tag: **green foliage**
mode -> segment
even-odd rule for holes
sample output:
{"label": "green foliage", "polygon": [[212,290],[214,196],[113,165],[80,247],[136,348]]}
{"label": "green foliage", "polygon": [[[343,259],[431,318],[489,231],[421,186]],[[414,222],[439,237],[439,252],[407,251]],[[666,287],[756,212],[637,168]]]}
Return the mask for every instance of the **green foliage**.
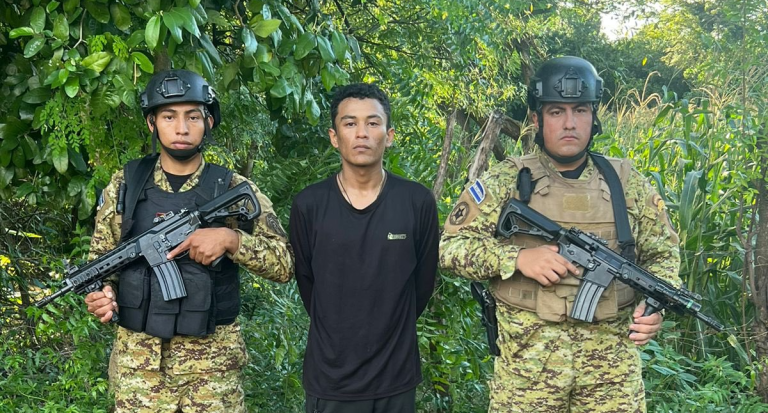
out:
{"label": "green foliage", "polygon": [[[758,365],[749,326],[755,315],[744,255],[750,243],[741,233],[754,219],[750,211],[761,167],[755,147],[766,119],[765,15],[758,0],[692,3],[663,2],[663,11],[634,37],[612,43],[597,33],[599,12],[622,2],[583,2],[567,3],[471,0],[361,1],[104,0],[28,1],[0,3],[0,91],[6,98],[0,101],[0,374],[0,411],[109,411],[105,366],[111,344],[111,328],[98,325],[85,311],[81,298],[68,297],[41,311],[27,307],[48,290],[44,285],[61,278],[63,256],[78,262],[86,256],[96,195],[116,169],[149,151],[149,135],[136,98],[152,73],[169,67],[186,68],[201,73],[215,84],[225,114],[206,159],[233,167],[253,179],[270,198],[285,224],[293,196],[301,189],[339,170],[339,160],[327,137],[330,91],[350,81],[377,81],[390,93],[397,142],[385,155],[386,168],[430,187],[437,172],[447,116],[455,107],[466,117],[457,127],[449,158],[448,179],[438,205],[442,221],[458,195],[484,119],[498,107],[520,120],[525,119],[524,80],[533,66],[550,55],[579,54],[595,62],[611,92],[611,101],[601,114],[606,133],[596,140],[596,149],[609,155],[630,157],[662,194],[680,234],[685,285],[704,296],[704,309],[738,332],[738,350],[687,317],[668,316],[664,334],[643,350],[649,411],[765,411],[753,394]],[[424,381],[417,391],[419,412],[485,412],[492,367],[478,315],[465,281],[442,273],[435,295],[418,326]],[[253,411],[301,411],[301,364],[308,320],[293,283],[279,286],[253,277],[244,282],[242,329],[249,353],[245,384],[247,406]]]}

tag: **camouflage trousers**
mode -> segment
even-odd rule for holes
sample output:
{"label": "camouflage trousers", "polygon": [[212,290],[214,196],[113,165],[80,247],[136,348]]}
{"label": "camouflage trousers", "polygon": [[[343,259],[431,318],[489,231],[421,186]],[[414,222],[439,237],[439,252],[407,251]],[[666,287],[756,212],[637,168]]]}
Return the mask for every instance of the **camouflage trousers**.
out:
{"label": "camouflage trousers", "polygon": [[555,323],[541,320],[535,313],[518,309],[499,303],[497,310],[501,356],[496,358],[494,376],[490,383],[490,399],[489,412],[588,413],[641,413],[646,411],[644,389],[639,351],[628,338],[628,329],[632,308],[620,310],[618,319],[591,324],[578,322]]}
{"label": "camouflage trousers", "polygon": [[212,412],[245,413],[241,369],[208,372],[178,374],[166,363],[170,356],[168,346],[164,344],[162,350],[162,359],[159,371],[136,369],[121,367],[111,361],[110,366],[110,383],[115,396],[115,413],[122,413],[195,413]]}

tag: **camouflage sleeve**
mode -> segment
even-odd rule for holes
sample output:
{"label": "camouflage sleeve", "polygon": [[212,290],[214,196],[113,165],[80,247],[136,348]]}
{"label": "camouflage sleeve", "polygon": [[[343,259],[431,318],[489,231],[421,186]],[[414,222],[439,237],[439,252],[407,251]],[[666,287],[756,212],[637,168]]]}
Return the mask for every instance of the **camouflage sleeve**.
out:
{"label": "camouflage sleeve", "polygon": [[239,228],[235,228],[240,237],[240,245],[238,251],[229,257],[236,263],[242,265],[250,272],[261,276],[272,281],[285,282],[291,279],[294,271],[294,261],[293,254],[287,241],[287,236],[272,208],[272,203],[254,184],[238,174],[234,174],[231,184],[232,187],[245,181],[249,182],[261,206],[261,214],[255,223],[252,232]]}
{"label": "camouflage sleeve", "polygon": [[519,248],[509,244],[504,244],[494,236],[499,216],[504,205],[513,192],[517,178],[517,168],[509,160],[494,166],[477,181],[466,186],[457,203],[446,219],[440,245],[439,264],[442,269],[469,279],[482,280],[498,276],[506,279],[513,274]]}
{"label": "camouflage sleeve", "polygon": [[638,252],[637,263],[655,275],[668,281],[678,288],[682,284],[678,276],[680,264],[679,238],[669,219],[664,201],[647,180],[640,173],[633,169],[628,184],[628,199],[634,199],[634,207],[629,207],[628,211],[633,223],[633,230]]}
{"label": "camouflage sleeve", "polygon": [[[117,247],[120,236],[120,228],[121,222],[120,217],[116,212],[117,191],[120,185],[123,181],[123,171],[121,170],[113,175],[108,185],[103,190],[99,200],[94,231],[91,239],[88,260],[91,261],[96,259]],[[110,283],[114,287],[117,283],[118,277],[116,273],[104,279],[106,283]]]}

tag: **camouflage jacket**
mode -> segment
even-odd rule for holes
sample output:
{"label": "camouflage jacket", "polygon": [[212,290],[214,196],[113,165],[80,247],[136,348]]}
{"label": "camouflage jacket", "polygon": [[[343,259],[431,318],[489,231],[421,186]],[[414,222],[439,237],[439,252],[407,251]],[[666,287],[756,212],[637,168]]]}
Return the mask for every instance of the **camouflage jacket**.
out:
{"label": "camouflage jacket", "polygon": [[[244,266],[249,272],[277,282],[286,282],[291,279],[294,268],[293,256],[284,231],[274,213],[271,201],[251,182],[244,177],[235,173],[232,178],[230,188],[247,180],[257,196],[262,212],[255,225],[252,234],[237,228],[236,219],[228,220],[227,224],[240,235],[240,247],[235,254],[227,254],[234,263]],[[246,356],[244,343],[240,335],[239,322],[229,325],[217,326],[215,334],[204,337],[175,336],[171,341],[168,361],[163,359],[163,365],[173,368],[176,373],[200,372],[238,368],[244,364]],[[162,339],[118,327],[118,332],[113,352],[118,368],[160,370]],[[116,192],[124,178],[122,169],[114,174],[103,193],[96,219],[95,229],[91,240],[90,259],[94,259],[118,246],[122,219],[115,211]],[[158,161],[152,177],[160,190],[172,192],[171,187]],[[183,192],[191,189],[198,183],[205,161],[179,190]],[[115,288],[119,288],[117,275],[108,280]]]}
{"label": "camouflage jacket", "polygon": [[[480,179],[485,191],[485,198],[478,204],[468,192],[473,183],[469,183],[460,197],[469,205],[468,210],[458,208],[463,202],[456,206],[446,220],[445,228],[440,245],[440,268],[464,277],[475,280],[483,280],[498,276],[504,279],[511,277],[515,270],[517,257],[520,247],[505,242],[493,237],[501,211],[516,190],[518,169],[510,159],[491,167]],[[663,200],[643,176],[633,168],[627,184],[624,190],[627,201],[630,226],[637,245],[637,264],[678,287],[681,283],[678,277],[680,258],[677,235],[668,218]],[[588,180],[599,171],[590,159],[579,180]],[[541,154],[541,162],[551,164],[548,156]]]}

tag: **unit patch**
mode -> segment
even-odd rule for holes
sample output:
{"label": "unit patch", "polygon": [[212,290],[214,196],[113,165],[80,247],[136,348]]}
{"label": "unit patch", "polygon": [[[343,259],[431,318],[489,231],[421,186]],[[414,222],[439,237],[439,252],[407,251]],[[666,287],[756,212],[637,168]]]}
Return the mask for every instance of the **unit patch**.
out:
{"label": "unit patch", "polygon": [[454,208],[450,215],[449,220],[450,224],[455,225],[461,225],[467,219],[469,211],[469,205],[465,202],[461,200]]}
{"label": "unit patch", "polygon": [[485,189],[483,185],[480,180],[476,180],[468,189],[468,191],[476,203],[479,204],[485,199],[486,194]]}

